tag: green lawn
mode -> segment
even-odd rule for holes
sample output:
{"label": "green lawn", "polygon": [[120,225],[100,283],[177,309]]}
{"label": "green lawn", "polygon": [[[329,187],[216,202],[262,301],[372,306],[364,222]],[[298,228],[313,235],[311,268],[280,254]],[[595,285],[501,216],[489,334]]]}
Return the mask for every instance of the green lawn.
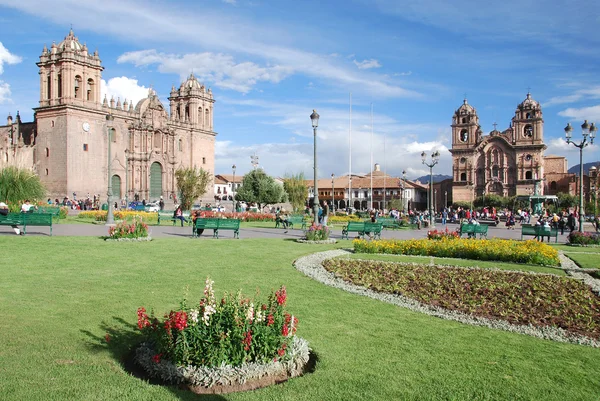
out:
{"label": "green lawn", "polygon": [[553,247],[558,250],[560,250],[564,252],[565,253],[595,253],[600,254],[600,247],[581,247],[565,245],[550,245]]}
{"label": "green lawn", "polygon": [[252,392],[205,398],[219,400],[378,400],[498,399],[593,400],[600,394],[600,349],[560,343],[438,319],[325,286],[306,277],[292,267],[292,262],[300,256],[337,246],[298,244],[292,241],[267,239],[203,241],[160,239],[147,243],[107,243],[95,238],[0,236],[0,246],[3,250],[0,272],[0,400],[190,400],[199,398],[176,388],[151,385],[126,373],[119,362],[126,351],[128,334],[107,344],[102,340],[106,332],[120,329],[126,332],[136,323],[136,307],[143,306],[160,314],[179,303],[187,285],[191,300],[200,298],[207,274],[214,280],[217,294],[242,288],[245,293],[253,294],[258,287],[264,292],[285,284],[288,290],[289,310],[301,320],[298,333],[309,341],[319,358],[316,372],[281,385]]}
{"label": "green lawn", "polygon": [[567,253],[568,257],[573,260],[582,268],[593,268],[600,269],[600,262],[598,254],[592,254],[569,252],[571,253]]}
{"label": "green lawn", "polygon": [[489,261],[483,261],[452,258],[445,258],[425,256],[394,255],[384,254],[374,254],[356,253],[340,257],[369,260],[378,260],[396,262],[405,262],[431,264],[429,263],[448,265],[470,267],[476,266],[482,268],[496,268],[500,269],[528,271],[546,273],[550,273],[558,275],[566,275],[562,269],[534,265],[509,263]]}

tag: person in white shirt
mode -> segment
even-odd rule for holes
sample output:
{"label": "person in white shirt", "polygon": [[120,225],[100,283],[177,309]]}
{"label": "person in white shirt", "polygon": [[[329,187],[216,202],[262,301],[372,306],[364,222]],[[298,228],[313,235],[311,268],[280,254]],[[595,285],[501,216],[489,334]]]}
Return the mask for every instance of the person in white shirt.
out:
{"label": "person in white shirt", "polygon": [[26,213],[28,213],[31,209],[31,208],[35,206],[31,205],[29,200],[25,200],[25,202],[21,207],[21,212]]}
{"label": "person in white shirt", "polygon": [[[9,209],[7,204],[3,202],[0,202],[0,215],[6,216],[9,212]],[[19,229],[17,225],[11,225],[11,226],[17,235],[24,235],[24,232]]]}

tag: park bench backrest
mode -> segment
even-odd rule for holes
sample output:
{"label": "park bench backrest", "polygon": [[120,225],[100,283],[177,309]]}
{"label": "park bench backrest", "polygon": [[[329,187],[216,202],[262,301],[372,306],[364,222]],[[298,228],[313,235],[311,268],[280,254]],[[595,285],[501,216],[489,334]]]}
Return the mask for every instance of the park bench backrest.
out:
{"label": "park bench backrest", "polygon": [[24,218],[24,214],[20,213],[9,213],[5,216],[0,214],[0,224],[5,225],[19,225],[23,224]]}
{"label": "park bench backrest", "polygon": [[364,231],[365,223],[363,222],[348,222],[347,229],[349,231]]}
{"label": "park bench backrest", "polygon": [[217,229],[220,219],[210,218],[198,218],[196,221],[196,225],[195,223],[196,228],[209,229]]}
{"label": "park bench backrest", "polygon": [[240,225],[240,220],[238,219],[221,219],[219,220],[218,221],[218,228],[220,229],[222,228],[239,229]]}
{"label": "park bench backrest", "polygon": [[52,214],[40,213],[36,213],[32,214],[25,214],[24,217],[25,215],[24,223],[27,225],[38,225],[42,224],[46,225],[52,225]]}
{"label": "park bench backrest", "polygon": [[376,223],[370,222],[365,222],[364,225],[364,231],[367,232],[380,232],[382,228],[382,223],[374,222]]}

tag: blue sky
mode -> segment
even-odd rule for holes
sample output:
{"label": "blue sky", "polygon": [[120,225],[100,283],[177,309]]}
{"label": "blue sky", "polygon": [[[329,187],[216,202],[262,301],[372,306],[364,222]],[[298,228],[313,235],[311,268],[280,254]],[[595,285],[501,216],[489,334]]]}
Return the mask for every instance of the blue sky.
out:
{"label": "blue sky", "polygon": [[[36,63],[44,45],[60,42],[72,26],[77,37],[93,51],[97,49],[104,66],[104,93],[138,101],[152,85],[165,104],[172,84],[179,85],[191,72],[212,89],[215,97],[216,173],[227,174],[236,163],[238,175],[251,169],[250,156],[256,152],[262,167],[271,175],[282,176],[303,171],[312,178],[313,138],[309,116],[314,108],[321,116],[318,132],[319,177],[348,173],[349,96],[352,92],[352,173],[370,172],[370,152],[389,174],[399,176],[404,168],[412,179],[429,171],[420,162],[420,152],[438,150],[443,154],[434,173],[450,174],[451,119],[454,110],[462,104],[464,94],[477,110],[484,133],[491,131],[496,121],[500,130],[505,130],[529,87],[533,98],[542,104],[545,126],[546,154],[567,155],[570,166],[578,163],[578,149],[564,142],[564,127],[568,121],[578,128],[585,119],[600,123],[600,3],[590,0],[568,1],[508,0],[490,5],[439,0],[252,1],[236,0],[156,1],[0,0],[0,117],[19,110],[24,120],[29,121],[39,100],[39,79]],[[595,144],[584,151],[584,162],[600,159],[599,147]],[[371,124],[371,103],[373,107],[373,128]],[[578,129],[574,139],[582,137]]]}

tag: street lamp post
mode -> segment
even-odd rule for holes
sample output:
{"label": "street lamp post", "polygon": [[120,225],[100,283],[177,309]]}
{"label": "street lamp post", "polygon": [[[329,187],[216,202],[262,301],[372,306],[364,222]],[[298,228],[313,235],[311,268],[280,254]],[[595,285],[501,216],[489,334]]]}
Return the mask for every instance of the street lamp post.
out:
{"label": "street lamp post", "polygon": [[111,154],[112,130],[114,118],[110,112],[106,117],[107,134],[108,148],[107,172],[108,176],[107,201],[108,204],[106,225],[114,225],[114,217],[112,199],[113,194],[112,191],[112,181],[111,158]]}
{"label": "street lamp post", "polygon": [[310,116],[312,123],[314,138],[314,195],[313,202],[314,224],[318,226],[318,214],[319,206],[318,193],[318,189],[317,174],[318,176],[317,167],[317,128],[320,115],[314,109],[313,112]]}
{"label": "street lamp post", "polygon": [[233,176],[232,189],[232,212],[236,212],[235,197],[235,180],[236,164],[232,165]]}
{"label": "street lamp post", "polygon": [[422,152],[421,156],[422,158],[422,164],[423,164],[430,168],[430,194],[429,209],[430,227],[434,227],[435,223],[435,219],[433,215],[432,205],[433,203],[433,167],[438,164],[440,155],[439,151],[436,151],[431,155],[432,163],[426,163],[427,157],[426,152]]}
{"label": "street lamp post", "polygon": [[334,186],[334,175],[332,172],[331,176],[332,180],[332,212],[335,212],[335,207]]}
{"label": "street lamp post", "polygon": [[447,189],[444,193],[445,199],[444,203],[444,207],[447,209],[448,208],[447,199],[448,192]]}
{"label": "street lamp post", "polygon": [[402,192],[401,193],[402,213],[404,214],[406,210],[405,201],[405,186],[406,176],[406,172],[404,169],[402,172],[401,190]]}
{"label": "street lamp post", "polygon": [[433,205],[433,210],[436,211],[437,209],[437,189],[434,189],[434,193],[433,202],[432,201]]}
{"label": "street lamp post", "polygon": [[[573,128],[569,122],[564,129],[567,143],[572,144],[579,149],[580,155],[580,173],[579,175],[580,187],[579,196],[580,194],[579,205],[579,232],[583,232],[584,216],[584,211],[583,204],[584,206],[583,191],[583,149],[590,144],[593,144],[597,129],[597,128],[593,122],[590,126],[586,119],[581,126],[583,139],[578,143],[571,141]],[[590,139],[589,143],[587,142],[588,134]]]}

